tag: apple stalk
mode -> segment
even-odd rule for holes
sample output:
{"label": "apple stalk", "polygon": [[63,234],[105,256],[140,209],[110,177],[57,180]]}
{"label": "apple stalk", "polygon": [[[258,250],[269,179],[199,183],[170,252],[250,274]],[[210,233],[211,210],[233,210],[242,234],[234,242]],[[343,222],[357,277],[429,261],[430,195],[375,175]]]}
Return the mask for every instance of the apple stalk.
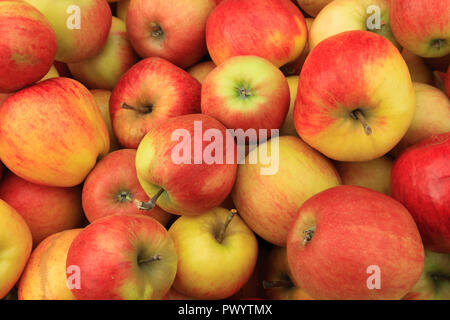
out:
{"label": "apple stalk", "polygon": [[161,187],[160,190],[147,202],[143,202],[136,199],[135,202],[135,203],[140,210],[152,210],[156,205],[157,200],[161,195],[164,191],[163,187],[162,189]]}
{"label": "apple stalk", "polygon": [[232,209],[231,208],[230,213],[227,218],[224,225],[217,238],[218,243],[222,243],[224,239],[226,231],[233,218],[237,212],[237,210],[236,209]]}
{"label": "apple stalk", "polygon": [[361,110],[354,110],[351,114],[352,118],[360,121],[364,129],[365,134],[368,136],[369,136],[372,134],[372,130],[368,123],[367,122],[364,115]]}

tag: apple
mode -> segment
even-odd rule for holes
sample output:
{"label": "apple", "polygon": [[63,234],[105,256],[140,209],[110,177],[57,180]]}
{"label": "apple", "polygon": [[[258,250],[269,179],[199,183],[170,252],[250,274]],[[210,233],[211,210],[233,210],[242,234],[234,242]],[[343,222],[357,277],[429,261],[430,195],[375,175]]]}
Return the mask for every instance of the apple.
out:
{"label": "apple", "polygon": [[228,0],[220,3],[209,17],[206,26],[206,42],[209,54],[216,65],[220,65],[231,57],[245,55],[256,55],[266,59],[278,67],[293,61],[300,55],[304,48],[307,40],[307,27],[301,11],[290,0]]}
{"label": "apple", "polygon": [[55,59],[62,62],[69,63],[77,62],[91,58],[98,54],[106,43],[111,24],[112,17],[111,10],[106,0],[24,0],[36,8],[47,18],[56,34],[57,42],[57,50]]}
{"label": "apple", "polygon": [[450,132],[434,135],[406,149],[397,159],[394,164],[391,175],[391,196],[401,202],[409,211],[416,222],[421,234],[425,248],[434,251],[444,253],[450,253],[450,200],[449,196],[450,192],[450,167],[449,163],[450,143]]}
{"label": "apple", "polygon": [[103,89],[112,90],[119,80],[121,76],[137,62],[138,58],[127,38],[126,24],[118,18],[113,17],[111,27],[107,41],[101,52],[92,58],[75,63],[67,64],[73,76],[89,88],[98,89]]}
{"label": "apple", "polygon": [[61,187],[70,187],[80,184],[94,166],[98,157],[106,154],[109,149],[109,141],[108,132],[100,111],[91,93],[76,80],[60,77],[44,81],[22,90],[9,97],[3,104],[0,111],[0,157],[3,163],[18,176],[33,183]]}
{"label": "apple", "polygon": [[114,132],[120,144],[126,148],[136,149],[144,136],[151,128],[169,118],[182,115],[200,112],[201,84],[184,70],[161,58],[153,57],[140,61],[125,73],[113,90],[110,100],[110,114]]}
{"label": "apple", "polygon": [[140,211],[134,203],[134,198],[149,200],[139,183],[136,173],[135,161],[136,155],[136,150],[132,149],[122,149],[110,153],[98,162],[94,168],[89,174],[84,182],[82,194],[82,202],[84,211],[87,219],[91,223],[100,218],[111,215],[136,214],[140,214],[144,213],[157,220],[163,225],[168,223],[171,216],[158,207],[153,208],[151,211]]}
{"label": "apple", "polygon": [[334,0],[296,0],[296,1],[302,10],[303,10],[308,14],[313,17],[317,16],[322,9],[328,4]]}
{"label": "apple", "polygon": [[34,249],[18,284],[18,296],[19,300],[76,300],[69,288],[67,279],[66,260],[69,248],[74,239],[83,229],[80,228],[67,230],[53,234],[46,238]]}
{"label": "apple", "polygon": [[189,74],[190,74],[201,83],[203,83],[203,82],[206,77],[216,66],[212,61],[205,61],[197,64],[191,67],[187,70]]}
{"label": "apple", "polygon": [[268,137],[271,129],[279,129],[282,125],[288,112],[290,97],[289,87],[283,73],[266,59],[256,56],[234,56],[215,68],[207,77],[202,84],[201,97],[201,109],[202,113],[213,117],[220,121],[229,129],[241,129],[245,131],[249,129],[259,130],[264,129],[268,131]]}
{"label": "apple", "polygon": [[294,120],[297,131],[303,140],[329,158],[340,161],[369,161],[383,156],[395,146],[403,137],[412,121],[415,110],[415,94],[408,68],[399,51],[384,37],[367,31],[348,31],[333,36],[324,40],[313,49],[303,67],[299,80],[299,89],[294,110]]}
{"label": "apple", "polygon": [[[147,133],[137,149],[136,160],[136,168],[139,181],[146,194],[152,198],[150,202],[135,201],[141,209],[150,209],[154,207],[155,203],[162,209],[170,213],[180,215],[199,215],[219,205],[227,198],[235,182],[237,167],[234,154],[236,147],[233,136],[219,121],[209,116],[201,114],[193,114],[175,117],[153,128]],[[206,138],[209,133],[214,134],[215,140],[211,142],[212,138]]]}
{"label": "apple", "polygon": [[153,300],[162,299],[172,285],[177,271],[177,255],[174,243],[164,227],[153,218],[141,215],[117,215],[102,218],[89,225],[73,240],[67,255],[66,268],[73,266],[79,268],[81,281],[80,286],[71,287],[71,291],[78,300]]}
{"label": "apple", "polygon": [[389,196],[390,194],[390,182],[391,172],[394,161],[388,155],[380,158],[369,161],[359,162],[336,162],[335,165],[344,185],[352,185],[359,186],[374,190]]}
{"label": "apple", "polygon": [[121,19],[121,20],[125,22],[129,5],[131,1],[132,0],[120,0],[117,5],[116,12],[117,10],[117,17]]}
{"label": "apple", "polygon": [[205,31],[207,18],[216,6],[215,0],[134,0],[129,3],[126,19],[127,30],[131,44],[139,55],[144,58],[154,56],[161,57],[169,61],[182,68],[186,68],[191,66],[198,62],[206,53]]}
{"label": "apple", "polygon": [[416,111],[412,122],[408,130],[399,143],[390,153],[397,156],[408,147],[413,145],[418,142],[433,135],[448,132],[450,132],[450,102],[445,93],[434,87],[426,84],[418,83],[413,83],[416,96]]}
{"label": "apple", "polygon": [[[311,27],[309,39],[309,43],[312,48],[316,47],[318,43],[334,35],[344,32],[354,30],[369,31],[381,35],[390,41],[395,46],[400,49],[400,46],[393,35],[390,26],[389,18],[390,4],[390,0],[337,0],[330,3],[317,15]],[[379,21],[377,21],[377,15],[379,12]]]}
{"label": "apple", "polygon": [[0,93],[0,108],[1,106],[1,105],[14,93]]}
{"label": "apple", "polygon": [[[232,192],[233,201],[242,218],[252,230],[266,241],[279,246],[285,246],[287,235],[297,214],[298,209],[305,200],[317,193],[340,184],[340,177],[331,162],[298,138],[290,136],[280,136],[272,139],[252,150],[246,158],[244,163],[238,165],[238,170],[235,185]],[[264,152],[270,153],[271,161],[267,161],[260,155]],[[262,175],[262,169],[270,169],[274,169]],[[256,163],[250,159],[257,159]]]}
{"label": "apple", "polygon": [[298,137],[293,117],[294,107],[297,94],[299,77],[294,75],[295,76],[290,76],[286,78],[289,87],[290,95],[290,103],[289,110],[286,116],[283,124],[279,131],[281,136],[287,135],[294,136]]}
{"label": "apple", "polygon": [[428,84],[433,84],[433,75],[431,71],[427,65],[426,65],[421,57],[417,56],[405,49],[402,50],[402,55],[407,65],[410,72],[411,76],[413,82],[418,82]]}
{"label": "apple", "polygon": [[0,299],[6,296],[19,279],[20,276],[29,258],[32,248],[32,235],[25,221],[16,210],[4,201],[0,199],[0,245],[1,264],[0,273]]}
{"label": "apple", "polygon": [[422,57],[441,57],[450,54],[450,20],[448,14],[448,6],[449,4],[447,0],[417,0],[413,1],[407,0],[391,0],[391,7],[390,16],[391,26],[394,36],[403,47],[415,54]]}
{"label": "apple", "polygon": [[295,285],[292,280],[292,276],[289,268],[286,250],[286,247],[279,247],[275,246],[271,250],[266,260],[264,268],[264,278],[263,285],[265,289],[265,294],[268,299],[277,300],[312,300],[312,298],[303,290]]}
{"label": "apple", "polygon": [[315,299],[340,300],[358,300],[379,299],[383,300],[400,299],[411,290],[420,277],[424,263],[424,250],[417,226],[409,213],[402,204],[385,195],[366,188],[355,186],[339,186],[324,191],[310,198],[301,206],[288,236],[287,245],[287,254],[289,266],[295,283]]}
{"label": "apple", "polygon": [[109,109],[109,103],[112,92],[108,90],[98,89],[89,90],[93,96],[96,103],[100,110],[105,123],[107,127],[110,140],[110,147],[109,152],[111,152],[120,149],[120,146],[114,133],[112,126],[110,114]]}
{"label": "apple", "polygon": [[223,208],[217,207],[199,216],[193,217],[183,216],[176,220],[168,231],[175,245],[178,258],[177,274],[173,285],[176,290],[182,294],[199,299],[225,299],[236,293],[249,279],[255,269],[258,253],[258,246],[256,238],[252,231],[236,214],[236,210],[229,211]]}
{"label": "apple", "polygon": [[419,280],[413,288],[403,299],[408,300],[450,300],[450,254],[441,254],[426,250],[425,253],[425,261],[423,273]]}
{"label": "apple", "polygon": [[0,8],[0,93],[8,93],[18,90],[39,80],[49,71],[56,53],[57,47],[56,35],[47,19],[37,10],[26,3],[15,1],[0,1]]}
{"label": "apple", "polygon": [[47,79],[56,78],[60,76],[57,69],[54,65],[52,65],[49,70],[47,74],[41,79],[40,78],[39,82],[47,80]]}
{"label": "apple", "polygon": [[7,173],[0,184],[0,198],[7,202],[11,206],[22,216],[30,229],[33,239],[33,246],[35,247],[45,238],[55,233],[65,230],[80,227],[84,221],[84,217],[81,202],[81,186],[63,188],[40,185],[29,182],[11,173]]}

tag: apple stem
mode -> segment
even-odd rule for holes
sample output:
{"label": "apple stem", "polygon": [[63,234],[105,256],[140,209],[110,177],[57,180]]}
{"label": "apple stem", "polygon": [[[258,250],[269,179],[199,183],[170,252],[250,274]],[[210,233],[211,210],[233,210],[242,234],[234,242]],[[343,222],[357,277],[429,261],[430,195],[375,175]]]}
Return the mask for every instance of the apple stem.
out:
{"label": "apple stem", "polygon": [[159,24],[155,22],[151,22],[150,27],[151,25],[151,33],[152,37],[159,38],[161,38],[164,34],[164,32]]}
{"label": "apple stem", "polygon": [[123,109],[136,111],[135,112],[145,113],[149,113],[149,108],[144,107],[140,107],[128,105],[128,104],[124,102],[121,107]]}
{"label": "apple stem", "polygon": [[263,280],[263,284],[262,284],[264,289],[277,288],[288,288],[293,286],[292,282],[287,280],[281,280],[271,281]]}
{"label": "apple stem", "polygon": [[143,264],[161,260],[161,255],[157,254],[152,257],[148,259],[144,260],[142,260],[138,261],[138,264]]}
{"label": "apple stem", "polygon": [[444,39],[435,39],[437,40],[432,40],[431,45],[433,47],[437,49],[438,50],[440,50],[444,45],[445,47],[446,40]]}
{"label": "apple stem", "polygon": [[313,227],[309,229],[304,231],[305,236],[304,237],[303,242],[303,246],[305,246],[312,240],[314,233],[316,229],[315,225],[314,227]]}
{"label": "apple stem", "polygon": [[125,191],[121,191],[123,192],[120,192],[118,196],[116,197],[118,197],[118,201],[123,203],[123,202],[127,201],[128,202],[132,202],[133,200],[133,198],[132,198],[130,193]]}
{"label": "apple stem", "polygon": [[162,189],[161,187],[158,192],[147,202],[143,202],[136,199],[135,198],[135,203],[140,210],[150,210],[154,208],[158,199],[164,191],[163,187]]}
{"label": "apple stem", "polygon": [[222,243],[223,240],[225,236],[226,231],[236,213],[237,215],[237,210],[235,209],[231,209],[229,214],[222,229],[217,238],[218,243]]}
{"label": "apple stem", "polygon": [[365,118],[363,113],[359,110],[354,110],[351,114],[354,119],[360,121],[364,129],[365,134],[368,136],[372,134],[372,130]]}

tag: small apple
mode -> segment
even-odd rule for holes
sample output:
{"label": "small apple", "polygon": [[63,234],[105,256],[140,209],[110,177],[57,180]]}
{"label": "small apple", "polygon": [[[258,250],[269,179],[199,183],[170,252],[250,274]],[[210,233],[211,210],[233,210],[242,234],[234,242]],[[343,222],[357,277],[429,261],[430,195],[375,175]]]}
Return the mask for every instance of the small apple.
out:
{"label": "small apple", "polygon": [[258,254],[258,247],[256,238],[252,231],[236,214],[236,210],[229,211],[223,208],[217,207],[199,216],[193,217],[183,216],[176,220],[168,231],[176,247],[178,259],[177,273],[174,283],[174,288],[182,294],[200,299],[225,299],[236,293],[248,280],[254,271]]}
{"label": "small apple", "polygon": [[190,74],[201,83],[203,83],[203,82],[206,77],[216,66],[212,61],[206,61],[197,64],[191,67],[187,70],[189,74]]}

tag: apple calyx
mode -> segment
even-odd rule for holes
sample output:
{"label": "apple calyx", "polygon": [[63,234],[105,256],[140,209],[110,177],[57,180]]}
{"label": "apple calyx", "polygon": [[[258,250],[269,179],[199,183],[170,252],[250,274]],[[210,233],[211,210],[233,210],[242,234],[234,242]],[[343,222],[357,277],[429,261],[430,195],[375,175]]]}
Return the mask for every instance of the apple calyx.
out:
{"label": "apple calyx", "polygon": [[442,48],[446,46],[447,42],[445,39],[435,39],[431,41],[430,46],[434,48],[439,51]]}
{"label": "apple calyx", "polygon": [[143,202],[136,199],[135,200],[134,199],[135,203],[140,210],[150,210],[154,208],[158,199],[164,191],[163,187],[162,189],[161,187],[160,190],[147,202]]}
{"label": "apple calyx", "polygon": [[231,209],[229,215],[228,215],[223,227],[220,232],[216,239],[220,243],[222,243],[224,239],[226,231],[233,218],[237,212],[237,210],[235,209]]}
{"label": "apple calyx", "polygon": [[161,255],[157,254],[153,256],[148,259],[142,260],[138,260],[138,263],[139,265],[149,263],[154,261],[158,261],[162,259]]}
{"label": "apple calyx", "polygon": [[160,39],[161,38],[164,36],[164,32],[161,26],[156,22],[151,22],[150,24],[151,32],[151,36],[154,38]]}
{"label": "apple calyx", "polygon": [[262,285],[264,289],[279,288],[290,288],[294,286],[292,282],[288,280],[275,280],[273,281],[263,280]]}
{"label": "apple calyx", "polygon": [[153,106],[152,105],[144,107],[136,106],[132,106],[124,102],[121,107],[123,109],[130,110],[141,113],[145,114],[150,113],[152,112],[153,108]]}
{"label": "apple calyx", "polygon": [[316,229],[316,227],[315,226],[311,227],[311,228],[304,231],[304,236],[303,240],[302,245],[305,246],[312,240],[314,233]]}
{"label": "apple calyx", "polygon": [[372,134],[372,130],[368,123],[367,122],[364,115],[362,111],[358,109],[357,109],[353,111],[352,111],[350,115],[355,120],[359,120],[361,123],[364,129],[365,134],[368,136],[369,136]]}
{"label": "apple calyx", "polygon": [[117,196],[118,202],[122,203],[127,202],[132,202],[133,200],[133,199],[130,192],[126,191],[121,191]]}

